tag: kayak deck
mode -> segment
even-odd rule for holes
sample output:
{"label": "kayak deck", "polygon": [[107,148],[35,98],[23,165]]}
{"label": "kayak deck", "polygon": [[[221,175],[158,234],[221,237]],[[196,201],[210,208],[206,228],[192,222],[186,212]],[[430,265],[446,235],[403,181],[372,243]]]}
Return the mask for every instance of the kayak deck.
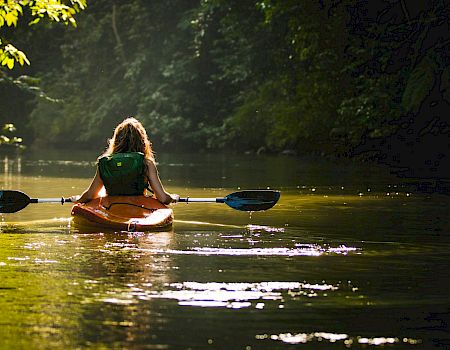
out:
{"label": "kayak deck", "polygon": [[83,204],[79,203],[74,205],[71,213],[74,218],[74,223],[78,226],[93,226],[120,230],[125,231],[150,231],[163,229],[171,226],[173,222],[173,210],[153,198],[144,196],[107,196],[98,198]]}

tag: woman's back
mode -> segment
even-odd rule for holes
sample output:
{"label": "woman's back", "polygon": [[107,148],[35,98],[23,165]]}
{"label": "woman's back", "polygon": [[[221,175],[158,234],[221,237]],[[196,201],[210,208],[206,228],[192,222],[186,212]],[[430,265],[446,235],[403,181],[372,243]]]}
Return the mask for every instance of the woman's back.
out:
{"label": "woman's back", "polygon": [[146,174],[146,166],[144,160],[144,154],[140,152],[128,152],[126,153],[116,153],[99,158],[98,163],[99,174],[102,180],[108,195],[142,195],[147,187],[148,182]]}

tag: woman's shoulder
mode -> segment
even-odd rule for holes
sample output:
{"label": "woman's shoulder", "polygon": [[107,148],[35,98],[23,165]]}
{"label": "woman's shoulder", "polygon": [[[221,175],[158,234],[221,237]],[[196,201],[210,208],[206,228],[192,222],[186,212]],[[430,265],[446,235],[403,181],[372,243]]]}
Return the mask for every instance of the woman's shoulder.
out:
{"label": "woman's shoulder", "polygon": [[153,174],[157,174],[158,172],[156,165],[155,160],[150,158],[145,158],[144,161],[145,166],[150,177]]}
{"label": "woman's shoulder", "polygon": [[150,169],[155,168],[156,168],[156,163],[154,159],[149,158],[145,157],[147,158],[144,158],[144,162]]}

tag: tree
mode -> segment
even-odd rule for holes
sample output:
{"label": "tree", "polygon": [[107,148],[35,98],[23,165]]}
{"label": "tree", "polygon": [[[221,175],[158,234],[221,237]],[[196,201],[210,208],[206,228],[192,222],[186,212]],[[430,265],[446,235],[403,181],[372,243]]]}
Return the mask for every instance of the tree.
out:
{"label": "tree", "polygon": [[[107,130],[112,130],[116,123],[128,115],[135,115],[142,120],[156,145],[200,150],[206,148],[277,151],[291,149],[301,152],[353,157],[365,152],[400,158],[416,158],[422,147],[421,158],[426,163],[430,157],[425,151],[438,139],[437,158],[446,152],[448,125],[445,115],[449,102],[449,54],[448,1],[433,0],[411,4],[403,0],[354,1],[264,0],[243,1],[239,0],[96,0],[79,20],[77,31],[62,31],[60,26],[48,26],[24,41],[23,46],[28,48],[42,86],[50,96],[64,102],[56,105],[39,98],[25,113],[36,140],[52,145],[97,147],[104,144]],[[42,43],[50,43],[53,58],[40,59]]]}
{"label": "tree", "polygon": [[354,90],[353,97],[349,94],[342,102],[339,111],[339,121],[343,129],[347,129],[347,136],[353,137],[351,154],[364,154],[401,169],[404,174],[426,176],[450,176],[448,138],[450,127],[448,116],[450,101],[449,93],[450,31],[448,24],[450,9],[448,1],[436,0],[414,3],[401,0],[386,2],[373,2],[370,6],[361,2],[352,4],[349,8],[352,14],[350,20],[352,39],[349,43],[349,63],[346,67],[351,74]]}
{"label": "tree", "polygon": [[[29,18],[29,25],[33,25],[37,23],[45,17],[52,21],[59,22],[76,26],[76,22],[74,16],[77,12],[86,8],[86,0],[70,0],[70,5],[66,5],[63,0],[0,0],[0,28],[5,26],[10,27],[17,27],[20,17],[25,17]],[[7,38],[0,36],[0,59],[1,65],[12,69],[17,61],[21,65],[30,63],[25,53],[14,46]]]}
{"label": "tree", "polygon": [[[51,22],[60,22],[76,26],[74,15],[80,11],[86,8],[86,0],[0,0],[0,29],[2,29],[0,36],[0,84],[0,92],[3,96],[0,112],[0,121],[6,123],[4,131],[13,132],[14,126],[8,122],[19,119],[22,123],[22,131],[27,129],[26,121],[31,108],[29,95],[41,97],[51,101],[56,101],[45,94],[40,87],[40,80],[25,74],[10,74],[17,62],[20,66],[30,65],[30,61],[26,54],[12,43],[11,38],[15,36],[22,39],[29,35],[30,30],[25,30],[22,22],[27,22],[32,27],[46,17]],[[17,145],[22,142],[22,138],[11,138],[1,134],[0,145],[13,144]],[[17,107],[17,98],[21,99],[22,103]],[[30,40],[28,48],[33,46],[34,41]],[[41,46],[38,51],[43,51]]]}
{"label": "tree", "polygon": [[[329,133],[335,122],[337,109],[348,81],[342,71],[345,64],[344,50],[348,36],[346,25],[346,13],[341,7],[334,8],[324,2],[289,0],[278,2],[267,0],[256,2],[263,17],[259,25],[259,33],[255,33],[255,41],[263,32],[261,50],[252,50],[252,54],[265,57],[267,62],[266,69],[259,71],[257,84],[251,85],[245,94],[245,100],[240,103],[229,120],[231,130],[239,140],[245,141],[241,146],[252,149],[264,147],[274,150],[295,149],[307,152],[316,151],[334,152]],[[340,33],[333,37],[330,33]]]}

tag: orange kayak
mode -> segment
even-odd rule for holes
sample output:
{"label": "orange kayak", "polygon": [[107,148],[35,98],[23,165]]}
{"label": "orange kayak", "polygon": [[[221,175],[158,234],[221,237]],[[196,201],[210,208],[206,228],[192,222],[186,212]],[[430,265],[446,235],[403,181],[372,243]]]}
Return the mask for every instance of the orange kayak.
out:
{"label": "orange kayak", "polygon": [[153,198],[144,196],[107,196],[98,198],[84,204],[75,204],[72,208],[71,214],[74,218],[74,223],[78,226],[93,226],[120,230],[125,231],[147,231],[158,230],[170,227],[173,221],[173,210]]}

